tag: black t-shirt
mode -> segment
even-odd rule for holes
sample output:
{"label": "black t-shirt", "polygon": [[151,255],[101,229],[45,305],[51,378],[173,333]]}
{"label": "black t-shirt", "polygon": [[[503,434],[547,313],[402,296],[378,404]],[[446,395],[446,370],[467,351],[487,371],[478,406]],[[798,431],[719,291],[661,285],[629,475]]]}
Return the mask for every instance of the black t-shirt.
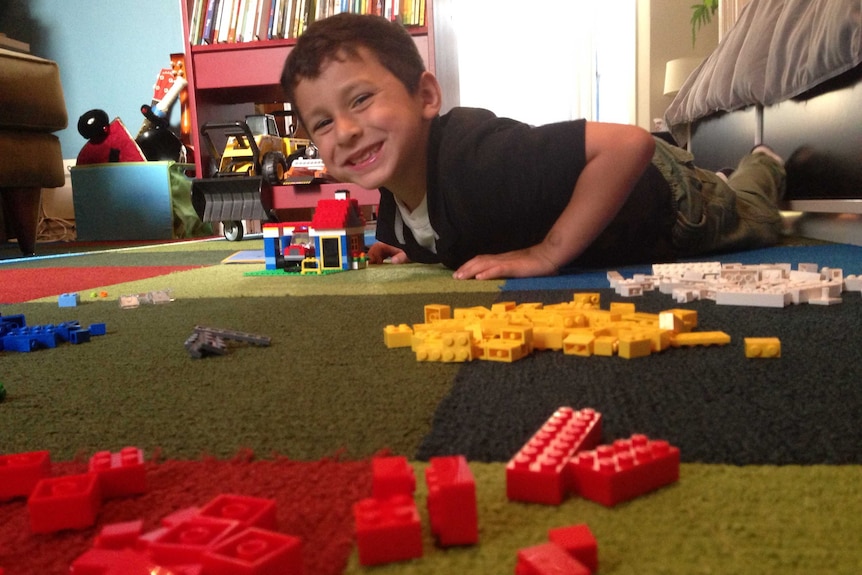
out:
{"label": "black t-shirt", "polygon": [[[576,120],[535,127],[509,119],[497,117],[486,109],[456,108],[433,121],[429,140],[427,201],[430,221],[438,236],[436,254],[418,245],[407,227],[403,227],[401,243],[395,228],[400,223],[394,198],[388,190],[382,188],[376,235],[380,241],[403,249],[412,261],[442,264],[454,269],[476,255],[500,253],[525,248],[541,242],[571,198],[574,186],[585,165],[585,120]],[[616,265],[641,261],[645,263],[668,258],[665,247],[673,220],[667,184],[654,167],[650,166],[616,219],[574,264],[586,266]]]}

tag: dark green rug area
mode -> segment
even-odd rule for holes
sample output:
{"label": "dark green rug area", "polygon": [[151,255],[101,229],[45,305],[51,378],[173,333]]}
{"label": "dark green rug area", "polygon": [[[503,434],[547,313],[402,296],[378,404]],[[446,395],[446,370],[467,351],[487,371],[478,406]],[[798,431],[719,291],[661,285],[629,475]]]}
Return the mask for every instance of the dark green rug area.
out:
{"label": "dark green rug area", "polygon": [[[442,401],[435,415],[431,433],[424,440],[417,457],[424,460],[437,454],[456,452],[481,461],[507,461],[558,406],[593,407],[602,413],[606,441],[641,433],[679,445],[683,461],[740,465],[765,464],[862,463],[862,410],[862,364],[859,360],[858,326],[862,324],[862,297],[859,292],[845,292],[842,304],[832,306],[798,305],[781,309],[715,305],[711,300],[679,305],[669,296],[654,292],[635,298],[621,298],[606,288],[600,291],[604,309],[613,301],[633,302],[639,311],[654,313],[676,307],[697,310],[700,331],[724,331],[732,337],[730,345],[673,349],[645,358],[596,357],[582,358],[545,350],[515,363],[473,362],[458,373],[451,393]],[[747,359],[744,354],[744,337],[778,337],[782,343],[781,359]],[[570,300],[572,292],[547,290],[538,292],[506,291],[503,299],[521,302],[557,303]]]}

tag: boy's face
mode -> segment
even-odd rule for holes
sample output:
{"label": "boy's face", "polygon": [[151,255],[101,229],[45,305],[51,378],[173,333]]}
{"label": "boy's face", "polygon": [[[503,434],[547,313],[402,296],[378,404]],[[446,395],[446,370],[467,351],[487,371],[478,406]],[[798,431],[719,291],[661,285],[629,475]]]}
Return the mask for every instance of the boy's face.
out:
{"label": "boy's face", "polygon": [[305,126],[318,149],[329,173],[340,181],[354,183],[368,189],[386,187],[396,193],[401,190],[414,190],[418,184],[424,193],[427,137],[429,122],[440,111],[439,99],[428,92],[435,87],[439,96],[439,87],[431,74],[424,75],[417,93],[413,94],[366,49],[360,48],[358,58],[351,57],[325,62],[320,76],[314,79],[302,78],[295,89],[295,100]]}

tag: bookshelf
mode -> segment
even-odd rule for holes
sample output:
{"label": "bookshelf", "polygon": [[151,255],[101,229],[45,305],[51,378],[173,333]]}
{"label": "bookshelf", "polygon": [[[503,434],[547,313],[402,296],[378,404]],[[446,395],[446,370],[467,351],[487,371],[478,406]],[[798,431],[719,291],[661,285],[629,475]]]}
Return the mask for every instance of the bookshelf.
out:
{"label": "bookshelf", "polygon": [[[191,122],[191,142],[195,152],[195,172],[197,177],[209,176],[210,159],[200,137],[200,127],[206,123],[239,120],[268,106],[284,103],[284,95],[280,85],[280,77],[285,60],[296,41],[295,37],[259,39],[260,33],[252,38],[242,37],[242,41],[203,43],[200,39],[200,3],[207,0],[181,0],[183,22],[185,57],[184,67],[188,83],[188,105]],[[437,75],[443,87],[445,106],[457,106],[457,65],[454,50],[454,33],[446,8],[448,0],[421,0],[424,7],[424,24],[408,27],[428,69]],[[275,211],[314,207],[319,199],[331,197],[335,189],[346,189],[364,205],[377,205],[380,194],[375,190],[365,190],[349,184],[323,184],[296,186],[274,186],[272,192],[272,205]],[[240,5],[256,4],[250,0],[233,0]]]}

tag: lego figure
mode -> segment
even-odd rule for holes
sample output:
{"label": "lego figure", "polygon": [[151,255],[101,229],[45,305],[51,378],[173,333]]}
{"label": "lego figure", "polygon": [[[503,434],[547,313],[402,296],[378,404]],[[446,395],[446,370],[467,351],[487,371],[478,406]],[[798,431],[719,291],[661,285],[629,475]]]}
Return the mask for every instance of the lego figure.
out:
{"label": "lego figure", "polygon": [[441,116],[442,92],[434,75],[427,71],[410,35],[399,25],[378,17],[343,13],[311,23],[288,57],[281,83],[332,176],[381,193],[377,226],[378,243],[369,250],[369,261],[442,263],[454,270],[455,279],[552,275],[568,264],[603,266],[619,263],[653,262],[712,251],[760,247],[777,241],[782,222],[776,205],[784,187],[784,163],[768,147],[760,146],[742,160],[730,179],[694,167],[691,155],[634,126],[576,120],[534,127],[476,108],[456,108]]}

